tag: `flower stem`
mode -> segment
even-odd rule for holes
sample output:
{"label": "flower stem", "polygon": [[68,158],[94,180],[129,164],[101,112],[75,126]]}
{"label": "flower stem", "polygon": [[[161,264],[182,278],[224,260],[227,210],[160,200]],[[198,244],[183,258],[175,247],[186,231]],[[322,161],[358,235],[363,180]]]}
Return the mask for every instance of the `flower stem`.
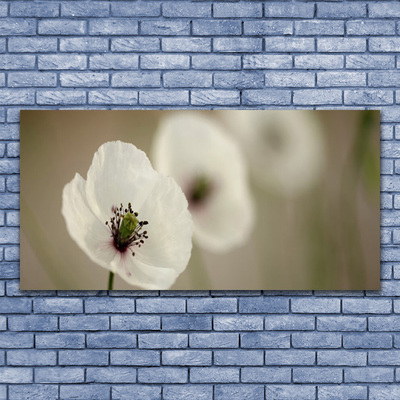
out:
{"label": "flower stem", "polygon": [[112,290],[113,288],[114,273],[110,271],[109,275],[108,284],[108,290]]}

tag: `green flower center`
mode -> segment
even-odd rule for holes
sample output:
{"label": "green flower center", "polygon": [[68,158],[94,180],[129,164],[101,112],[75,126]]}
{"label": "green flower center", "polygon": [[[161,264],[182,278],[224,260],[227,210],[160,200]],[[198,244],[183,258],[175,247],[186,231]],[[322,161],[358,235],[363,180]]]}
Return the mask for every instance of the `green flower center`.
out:
{"label": "green flower center", "polygon": [[112,208],[113,216],[105,223],[110,230],[113,242],[115,248],[122,253],[129,249],[134,257],[135,252],[130,249],[135,246],[140,248],[144,243],[144,239],[148,239],[147,231],[143,231],[143,226],[147,225],[149,221],[139,221],[138,217],[138,213],[133,211],[130,202],[127,208],[124,208],[122,204],[118,208],[114,206]]}
{"label": "green flower center", "polygon": [[213,190],[213,186],[209,178],[203,175],[199,175],[194,181],[192,185],[189,190],[188,196],[188,201],[190,205],[197,205],[205,201],[210,195]]}

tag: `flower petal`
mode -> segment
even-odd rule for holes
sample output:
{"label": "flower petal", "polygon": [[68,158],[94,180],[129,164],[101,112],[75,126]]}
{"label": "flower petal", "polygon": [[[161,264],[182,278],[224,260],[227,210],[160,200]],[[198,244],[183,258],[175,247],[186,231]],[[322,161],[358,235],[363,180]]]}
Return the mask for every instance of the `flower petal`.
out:
{"label": "flower petal", "polygon": [[163,173],[174,177],[188,196],[192,184],[201,176],[210,182],[211,190],[209,197],[198,207],[190,207],[195,225],[195,238],[201,246],[215,252],[224,252],[242,244],[248,237],[253,226],[254,218],[253,205],[247,183],[247,172],[245,162],[238,146],[215,121],[194,113],[187,112],[171,113],[161,123],[155,138],[153,149],[154,164],[157,170]]}
{"label": "flower petal", "polygon": [[111,262],[115,257],[116,251],[113,246],[109,231],[105,224],[100,221],[93,213],[87,202],[85,186],[87,182],[77,173],[72,181],[64,186],[62,198],[62,214],[64,217],[69,234],[77,244],[89,257],[94,262],[107,269],[111,269]]}
{"label": "flower petal", "polygon": [[139,260],[136,256],[132,256],[129,252],[122,254],[118,254],[114,260],[112,266],[116,273],[124,280],[130,284],[147,290],[167,290],[173,285],[178,275],[175,269],[167,268],[161,268],[151,265],[149,265]]}
{"label": "flower petal", "polygon": [[158,179],[158,177],[145,153],[131,144],[116,141],[114,142],[108,142],[102,145],[95,154],[87,175],[86,191],[88,202],[95,215],[104,222],[108,220],[111,216],[111,210],[112,206],[119,206],[121,202],[125,208],[130,201],[134,210],[138,210],[152,190]]}
{"label": "flower petal", "polygon": [[179,273],[185,269],[191,255],[192,243],[193,225],[192,218],[188,210],[188,203],[181,189],[173,179],[165,177],[159,173],[159,180],[147,198],[139,212],[140,219],[146,220],[150,223],[145,227],[148,232],[148,238],[140,249],[134,250],[136,254],[137,259],[144,264],[164,268],[169,268]]}

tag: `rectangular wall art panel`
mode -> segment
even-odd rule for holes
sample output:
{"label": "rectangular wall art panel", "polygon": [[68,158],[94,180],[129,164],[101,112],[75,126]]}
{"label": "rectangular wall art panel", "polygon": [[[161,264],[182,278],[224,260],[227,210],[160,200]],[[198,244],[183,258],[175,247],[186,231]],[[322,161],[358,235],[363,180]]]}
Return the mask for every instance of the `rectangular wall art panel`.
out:
{"label": "rectangular wall art panel", "polygon": [[136,110],[100,111],[21,111],[21,290],[161,290],[165,289],[182,290],[378,290],[380,286],[380,146],[379,111],[242,110],[190,111],[142,111]]}

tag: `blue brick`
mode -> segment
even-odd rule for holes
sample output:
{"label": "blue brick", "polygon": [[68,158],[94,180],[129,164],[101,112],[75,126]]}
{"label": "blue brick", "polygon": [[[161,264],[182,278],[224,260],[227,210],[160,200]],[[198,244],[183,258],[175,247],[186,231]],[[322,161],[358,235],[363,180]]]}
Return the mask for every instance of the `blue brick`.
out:
{"label": "blue brick", "polygon": [[372,331],[399,331],[400,329],[400,316],[384,316],[382,317],[370,317],[368,321],[369,325],[369,330]]}
{"label": "blue brick", "polygon": [[8,4],[4,2],[0,4],[0,16],[2,17],[6,17],[8,12]]}
{"label": "blue brick", "polygon": [[[195,87],[212,87],[212,75],[210,72],[194,71],[171,71],[163,73],[163,83],[164,87],[192,88]],[[154,80],[154,86],[160,86],[160,79],[158,74],[158,80]]]}
{"label": "blue brick", "polygon": [[390,334],[384,333],[371,333],[367,333],[353,334],[345,334],[343,337],[343,347],[346,348],[364,349],[375,348],[392,348],[392,338]]}
{"label": "blue brick", "polygon": [[159,87],[161,82],[160,72],[151,72],[133,71],[131,72],[122,72],[114,73],[111,78],[111,85],[114,87]]}
{"label": "blue brick", "polygon": [[369,50],[372,52],[397,52],[400,46],[400,38],[387,37],[383,38],[375,37],[369,39]]}
{"label": "blue brick", "polygon": [[386,20],[386,21],[379,20],[373,21],[375,20],[360,20],[358,21],[347,21],[346,25],[346,29],[347,35],[395,35],[395,21]]}
{"label": "blue brick", "polygon": [[284,400],[314,400],[316,397],[316,390],[315,386],[303,385],[267,385],[265,389],[266,398],[268,399],[270,398]]}
{"label": "blue brick", "polygon": [[60,51],[67,52],[104,52],[108,51],[108,40],[103,38],[60,38]]}
{"label": "blue brick", "polygon": [[276,365],[278,366],[283,365],[314,365],[316,361],[316,354],[314,351],[304,350],[265,350],[265,365]]}
{"label": "blue brick", "polygon": [[127,316],[111,316],[111,330],[130,330],[134,331],[151,330],[159,330],[161,327],[160,316],[129,315]]}
{"label": "blue brick", "polygon": [[51,368],[37,368],[35,371],[35,382],[40,383],[83,383],[85,378],[84,377],[84,368],[76,368],[72,367],[66,368],[53,367]]}
{"label": "blue brick", "polygon": [[138,69],[138,56],[133,54],[134,55],[114,54],[106,54],[102,55],[94,55],[90,56],[89,61],[90,68],[95,70],[110,69],[115,70],[134,69]]}
{"label": "blue brick", "polygon": [[[27,316],[10,316],[8,319],[8,327],[10,331],[56,331],[58,326],[57,317],[51,316],[38,316],[31,315]],[[26,300],[23,298],[19,299],[12,299],[15,300]]]}
{"label": "blue brick", "polygon": [[262,4],[241,2],[239,3],[218,3],[214,4],[213,13],[214,18],[227,18],[233,17],[231,18],[256,17],[262,17]]}
{"label": "blue brick", "polygon": [[162,40],[161,47],[162,51],[167,52],[181,52],[184,47],[186,52],[211,52],[211,39],[207,38],[163,38]]}
{"label": "blue brick", "polygon": [[104,89],[102,90],[94,90],[89,92],[88,103],[91,104],[103,104],[107,105],[111,104],[120,105],[118,104],[130,105],[134,105],[138,103],[138,94],[136,91],[126,90],[118,90]]}
{"label": "blue brick", "polygon": [[343,313],[368,314],[387,314],[391,313],[392,309],[392,304],[390,300],[378,299],[345,299],[342,301],[343,305]]}
{"label": "blue brick", "polygon": [[291,102],[291,92],[287,90],[281,90],[277,89],[269,90],[259,90],[256,89],[252,90],[244,90],[242,93],[242,103],[245,105],[260,105],[264,104],[271,105],[289,105]]}
{"label": "blue brick", "polygon": [[82,398],[86,400],[92,399],[99,400],[105,400],[110,399],[110,391],[111,389],[109,385],[93,384],[88,385],[60,385],[60,399],[71,399]]}
{"label": "blue brick", "polygon": [[[185,105],[189,104],[189,92],[186,90],[164,91],[145,91],[143,90],[139,92],[139,104],[144,105]],[[173,313],[180,312],[184,311],[178,311],[182,309],[179,304],[177,309],[169,311]],[[176,300],[174,299],[160,299],[160,301],[165,300]],[[163,312],[169,312],[167,311],[160,311]],[[142,310],[144,308],[142,304]],[[142,312],[148,312],[147,310]]]}
{"label": "blue brick", "polygon": [[[4,87],[5,85],[5,75],[4,73],[0,73],[0,87]],[[3,107],[0,112],[0,122],[4,122],[5,120],[5,111]]]}
{"label": "blue brick", "polygon": [[86,104],[86,92],[82,90],[83,91],[73,90],[64,90],[60,91],[52,90],[43,91],[37,92],[36,98],[37,104],[44,105],[67,105]]}
{"label": "blue brick", "polygon": [[338,299],[329,298],[325,299],[321,298],[317,299],[296,298],[291,300],[291,308],[292,312],[297,313],[340,313],[340,300]]}
{"label": "blue brick", "polygon": [[178,20],[174,21],[167,20],[147,21],[145,20],[141,22],[140,34],[145,35],[157,35],[161,36],[178,35],[188,35],[190,32],[190,22],[182,20],[182,21]]}
{"label": "blue brick", "polygon": [[280,316],[267,316],[265,319],[265,330],[290,330],[301,331],[314,330],[315,326],[315,317],[302,316],[286,315]]}
{"label": "blue brick", "polygon": [[139,348],[151,349],[172,348],[186,348],[188,344],[188,335],[179,333],[151,333],[147,334],[139,334],[138,338]]}
{"label": "blue brick", "polygon": [[257,331],[263,329],[263,316],[215,316],[213,322],[214,330],[219,331]]}
{"label": "blue brick", "polygon": [[392,19],[396,17],[400,17],[400,4],[399,4],[395,2],[387,2],[383,3],[371,3],[369,6],[369,17],[374,18],[388,18]]}
{"label": "blue brick", "polygon": [[194,330],[199,331],[212,329],[212,317],[210,316],[184,315],[186,316],[162,316],[162,329],[166,331],[183,331]]}
{"label": "blue brick", "polygon": [[328,386],[318,385],[318,399],[323,400],[331,400],[344,399],[342,400],[349,399],[354,399],[367,400],[367,390],[368,390],[366,386],[346,385],[339,386],[335,385]]}
{"label": "blue brick", "polygon": [[75,69],[82,70],[86,68],[87,64],[87,58],[85,55],[69,54],[58,54],[54,55],[38,55],[38,70],[62,70]]}
{"label": "blue brick", "polygon": [[174,2],[167,2],[162,5],[162,13],[164,17],[183,18],[204,18],[211,17],[211,3],[191,3],[176,1]]}
{"label": "blue brick", "polygon": [[203,36],[201,35],[210,36],[230,35],[229,36],[241,35],[242,30],[242,26],[241,21],[231,20],[194,20],[192,23],[193,35]]}
{"label": "blue brick", "polygon": [[325,35],[330,36],[340,36],[344,35],[344,21],[336,21],[306,20],[304,21],[295,21],[295,34],[305,36]]}
{"label": "blue brick", "polygon": [[103,17],[109,15],[109,4],[102,2],[68,2],[61,4],[61,16],[66,17]]}
{"label": "blue brick", "polygon": [[248,367],[246,368],[242,368],[241,373],[241,378],[242,382],[247,383],[291,383],[291,368],[283,368],[275,369],[277,368],[254,367]]}
{"label": "blue brick", "polygon": [[400,352],[395,350],[384,350],[380,351],[372,350],[374,351],[369,351],[368,356],[368,361],[369,365],[393,365],[395,366],[400,365]]}
{"label": "blue brick", "polygon": [[74,316],[64,316],[60,317],[60,329],[65,331],[72,330],[97,331],[100,330],[109,330],[109,318],[106,316],[96,316],[76,315]]}
{"label": "blue brick", "polygon": [[163,367],[158,367],[156,368],[152,367],[143,369],[141,368],[138,369],[138,382],[143,383],[188,383],[188,372],[187,368]]}
{"label": "blue brick", "polygon": [[345,104],[352,105],[357,105],[361,104],[366,105],[388,105],[393,104],[393,92],[390,90],[372,90],[367,89],[363,90],[344,90],[344,100]]}
{"label": "blue brick", "polygon": [[[240,56],[234,55],[211,55],[192,55],[192,66],[194,69],[209,70],[239,70],[241,67],[241,60]],[[189,64],[189,61],[186,63]]]}
{"label": "blue brick", "polygon": [[350,86],[366,86],[366,73],[362,72],[350,72],[342,71],[338,72],[334,71],[330,71],[328,72],[318,72],[317,77],[317,85],[320,87]]}
{"label": "blue brick", "polygon": [[240,105],[240,96],[239,92],[224,90],[191,90],[191,104],[194,105]]}
{"label": "blue brick", "polygon": [[20,18],[22,19],[13,18],[12,23],[11,23],[6,19],[0,20],[0,36],[4,36],[27,35],[34,35],[36,31],[36,27],[37,23],[35,19],[30,19]]}
{"label": "blue brick", "polygon": [[195,367],[190,369],[190,382],[195,383],[239,383],[239,368],[218,367],[206,368],[197,368]]}
{"label": "blue brick", "polygon": [[394,87],[399,86],[400,82],[400,73],[397,71],[373,71],[375,72],[370,72],[368,76],[368,82],[369,86],[376,87],[389,87],[393,86]]}
{"label": "blue brick", "polygon": [[128,37],[126,38],[116,38],[111,40],[111,50],[114,52],[156,52],[160,50],[160,39],[151,37]]}
{"label": "blue brick", "polygon": [[161,54],[159,55],[142,55],[140,58],[140,65],[142,69],[189,69],[189,56],[185,55],[171,55]]}
{"label": "blue brick", "polygon": [[269,20],[265,20],[261,21],[244,21],[243,27],[245,35],[253,35],[257,36],[268,35],[289,35],[293,34],[293,25],[291,21]]}
{"label": "blue brick", "polygon": [[11,70],[15,69],[19,70],[22,69],[27,70],[34,69],[35,63],[35,55],[10,55],[6,54],[1,56],[0,61],[0,68],[4,70]]}
{"label": "blue brick", "polygon": [[15,383],[29,383],[33,381],[33,372],[32,368],[24,368],[26,367],[18,368],[14,368],[4,367],[0,369],[0,383],[6,383],[10,384]]}
{"label": "blue brick", "polygon": [[285,313],[289,312],[289,299],[276,297],[272,298],[264,297],[258,297],[254,298],[239,298],[239,312],[242,313]]}
{"label": "blue brick", "polygon": [[114,386],[112,388],[112,399],[127,400],[136,399],[161,400],[161,386],[155,386],[141,385],[135,384],[137,385],[132,385],[126,386],[122,385]]}
{"label": "blue brick", "polygon": [[10,3],[10,16],[17,17],[57,17],[59,14],[59,6],[57,3],[43,2],[35,2],[27,3],[22,1],[20,2],[14,2]]}
{"label": "blue brick", "polygon": [[9,399],[12,400],[25,399],[46,400],[52,398],[58,398],[58,389],[57,385],[40,385],[32,384],[30,385],[13,385],[9,386]]}
{"label": "blue brick", "polygon": [[86,26],[85,21],[81,21],[75,20],[77,21],[67,19],[61,20],[60,18],[56,20],[40,20],[38,23],[38,33],[42,35],[82,35],[86,33]]}
{"label": "blue brick", "polygon": [[390,69],[394,68],[395,61],[393,56],[387,55],[372,55],[346,55],[346,68],[353,69]]}
{"label": "blue brick", "polygon": [[315,74],[307,72],[280,72],[271,72],[273,71],[265,73],[265,86],[270,87],[315,87]]}
{"label": "blue brick", "polygon": [[85,312],[88,313],[133,313],[135,310],[135,300],[133,299],[103,298],[105,299],[94,298],[92,299],[85,299]]}
{"label": "blue brick", "polygon": [[292,333],[292,346],[295,348],[341,348],[341,334],[337,333],[306,332],[308,333]]}
{"label": "blue brick", "polygon": [[253,333],[249,333],[241,334],[240,341],[242,348],[290,348],[290,334],[286,333],[277,333],[255,332]]}
{"label": "blue brick", "polygon": [[9,52],[23,53],[24,52],[32,53],[36,53],[57,52],[57,38],[49,38],[27,37],[11,37],[8,41],[8,46]]}
{"label": "blue brick", "polygon": [[63,350],[59,351],[59,365],[96,365],[94,366],[108,365],[108,352],[103,350],[88,350]]}
{"label": "blue brick", "polygon": [[103,332],[99,333],[92,333],[87,335],[87,347],[90,348],[135,348],[137,339],[135,334],[130,333],[112,332]]}
{"label": "blue brick", "polygon": [[189,346],[192,348],[239,348],[239,333],[219,333],[211,332],[209,333],[194,333],[189,335]]}
{"label": "blue brick", "polygon": [[293,382],[296,383],[342,383],[342,369],[338,368],[328,368],[330,367],[322,368],[310,368],[293,368]]}
{"label": "blue brick", "polygon": [[[304,90],[298,90],[294,92],[293,99],[293,104],[298,105],[337,105],[342,104],[342,93],[340,90],[330,89],[306,89]],[[339,312],[337,311],[326,311],[329,312]]]}
{"label": "blue brick", "polygon": [[365,352],[354,351],[336,350],[329,350],[327,351],[318,351],[317,356],[317,364],[325,366],[367,366],[367,353]]}
{"label": "blue brick", "polygon": [[160,365],[160,354],[158,351],[148,350],[116,350],[110,352],[110,359],[111,365],[134,366],[156,366]]}
{"label": "blue brick", "polygon": [[0,339],[2,349],[13,348],[32,348],[34,345],[34,335],[31,333],[20,333],[0,332]]}
{"label": "blue brick", "polygon": [[3,140],[18,140],[19,138],[19,125],[17,124],[9,124],[7,125],[1,125],[0,128],[0,139]]}
{"label": "blue brick", "polygon": [[120,19],[107,19],[89,20],[89,35],[134,35],[138,34],[138,22],[132,19],[128,19],[124,20]]}
{"label": "blue brick", "polygon": [[384,368],[374,367],[372,368],[368,367],[363,368],[344,368],[344,382],[357,383],[363,382],[370,383],[388,383],[394,381],[394,372],[392,368]]}
{"label": "blue brick", "polygon": [[344,57],[341,55],[323,55],[317,54],[319,55],[296,55],[294,62],[296,68],[305,69],[338,69],[343,67],[344,63]]}
{"label": "blue brick", "polygon": [[264,399],[264,387],[261,385],[256,385],[243,384],[239,385],[215,385],[215,400],[242,400],[246,399],[259,400]]}
{"label": "blue brick", "polygon": [[218,52],[231,52],[235,53],[242,52],[262,52],[262,38],[213,38],[213,51]]}
{"label": "blue brick", "polygon": [[[4,279],[5,278],[6,279],[19,278],[19,269],[20,271],[19,263],[6,263],[8,264],[3,264],[0,269],[0,277]],[[16,234],[16,237],[18,237],[18,234]],[[18,241],[18,239],[15,240]],[[1,235],[1,230],[0,233]]]}
{"label": "blue brick", "polygon": [[265,38],[264,41],[265,51],[272,52],[282,52],[286,53],[291,52],[311,52],[315,50],[315,43],[314,39],[310,38],[306,38],[274,37],[269,38]]}
{"label": "blue brick", "polygon": [[57,78],[55,73],[39,72],[10,72],[8,75],[8,86],[11,87],[53,87],[57,86]]}
{"label": "blue brick", "polygon": [[358,38],[317,38],[317,51],[320,52],[332,53],[355,52],[366,52],[366,39]]}
{"label": "blue brick", "polygon": [[11,350],[7,352],[7,364],[11,366],[52,366],[56,365],[56,360],[57,356],[56,351],[48,350],[28,350]]}
{"label": "blue brick", "polygon": [[321,316],[317,317],[317,329],[320,331],[365,331],[367,327],[367,321],[365,317],[359,317],[343,316],[329,316],[325,317]]}
{"label": "blue brick", "polygon": [[232,313],[237,312],[237,300],[233,298],[206,298],[202,299],[188,299],[187,304],[187,311],[190,313]]}
{"label": "blue brick", "polygon": [[317,3],[317,17],[322,18],[345,19],[366,17],[367,15],[366,5],[357,3],[346,3],[342,4],[338,7],[335,3]]}
{"label": "blue brick", "polygon": [[302,4],[301,3],[295,4],[280,2],[267,2],[264,7],[264,16],[269,18],[273,17],[282,18],[313,18],[314,14],[314,4],[310,3],[306,3]]}
{"label": "blue brick", "polygon": [[172,365],[176,366],[179,365],[186,366],[206,366],[212,364],[212,351],[192,350],[168,350],[162,352],[162,365]]}
{"label": "blue brick", "polygon": [[50,298],[45,299],[33,299],[33,309],[36,314],[44,313],[47,314],[54,314],[79,313],[83,313],[83,303],[81,299],[70,299]]}
{"label": "blue brick", "polygon": [[[82,72],[76,73],[72,72],[68,73],[61,72],[60,75],[60,85],[63,87],[105,87],[109,86],[109,77],[108,73],[86,72]],[[45,73],[39,73],[42,75]]]}
{"label": "blue brick", "polygon": [[131,368],[115,367],[110,367],[108,368],[87,368],[86,375],[86,382],[91,383],[136,383],[136,370]]}
{"label": "blue brick", "polygon": [[29,314],[31,311],[32,304],[30,299],[24,298],[1,298],[0,301],[0,313],[5,314],[15,314],[20,313],[25,314]]}
{"label": "blue brick", "polygon": [[207,400],[213,397],[213,390],[212,386],[206,385],[187,385],[187,384],[183,386],[181,385],[167,385],[163,387],[163,400],[187,400],[188,398],[192,399],[201,400]]}
{"label": "blue brick", "polygon": [[214,352],[214,364],[217,365],[235,366],[238,365],[264,365],[264,355],[263,351],[259,350],[218,350]]}
{"label": "blue brick", "polygon": [[138,2],[134,3],[130,2],[117,2],[111,5],[111,15],[118,17],[152,17],[160,15],[160,4],[156,2]]}

